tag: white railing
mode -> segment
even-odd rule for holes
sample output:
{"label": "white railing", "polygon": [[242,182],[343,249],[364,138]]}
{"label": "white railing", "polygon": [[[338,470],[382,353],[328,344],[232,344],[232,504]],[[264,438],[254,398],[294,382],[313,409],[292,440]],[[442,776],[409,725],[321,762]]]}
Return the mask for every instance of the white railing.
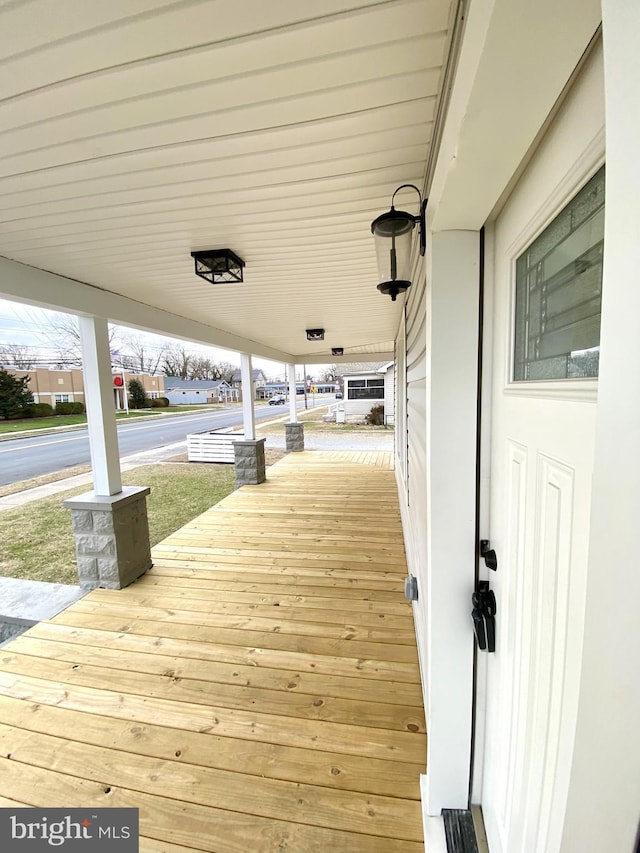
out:
{"label": "white railing", "polygon": [[187,445],[188,461],[218,463],[235,463],[234,442],[240,440],[244,440],[244,432],[231,432],[227,430],[212,431],[187,435]]}

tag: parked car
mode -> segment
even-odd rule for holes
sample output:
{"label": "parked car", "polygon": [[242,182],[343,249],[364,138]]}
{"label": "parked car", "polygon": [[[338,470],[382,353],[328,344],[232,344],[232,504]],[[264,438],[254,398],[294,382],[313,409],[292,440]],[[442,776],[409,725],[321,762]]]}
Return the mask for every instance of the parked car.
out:
{"label": "parked car", "polygon": [[339,391],[335,393],[335,399],[343,399],[343,393]]}
{"label": "parked car", "polygon": [[283,394],[274,394],[269,400],[269,405],[278,405],[286,403],[286,396]]}

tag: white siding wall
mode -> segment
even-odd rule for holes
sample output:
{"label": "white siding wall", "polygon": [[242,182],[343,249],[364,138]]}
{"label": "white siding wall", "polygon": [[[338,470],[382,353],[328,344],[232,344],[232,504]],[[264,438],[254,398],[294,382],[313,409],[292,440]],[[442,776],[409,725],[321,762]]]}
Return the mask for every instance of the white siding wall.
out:
{"label": "white siding wall", "polygon": [[[396,469],[399,486],[409,573],[417,577],[420,590],[424,593],[426,589],[426,499],[427,465],[426,442],[426,352],[425,267],[422,258],[414,277],[414,283],[408,294],[405,310],[405,317],[396,346],[398,362],[398,390],[406,389],[402,399],[398,396],[396,427]],[[425,650],[420,640],[426,637],[422,598],[415,608],[416,625],[421,661],[423,665]]]}
{"label": "white siding wall", "polygon": [[169,399],[172,404],[187,404],[191,405],[196,404],[206,404],[209,396],[208,392],[204,391],[197,392],[193,391],[188,391],[184,393],[181,391],[166,391],[163,395]]}
{"label": "white siding wall", "polygon": [[407,435],[406,412],[406,400],[407,396],[406,381],[406,335],[405,312],[404,310],[395,346],[395,369],[394,373],[396,390],[395,395],[396,416],[395,437],[396,459],[395,469],[402,503],[406,492]]}

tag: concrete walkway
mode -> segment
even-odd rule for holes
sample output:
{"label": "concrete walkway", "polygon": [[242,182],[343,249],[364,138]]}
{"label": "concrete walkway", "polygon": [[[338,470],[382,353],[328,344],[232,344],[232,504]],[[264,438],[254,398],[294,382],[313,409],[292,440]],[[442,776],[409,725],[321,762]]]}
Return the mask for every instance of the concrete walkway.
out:
{"label": "concrete walkway", "polygon": [[[305,450],[320,450],[325,451],[330,450],[353,451],[394,451],[394,433],[392,429],[385,433],[377,432],[358,433],[354,431],[346,432],[341,434],[336,432],[319,433],[311,432],[305,433]],[[270,436],[267,439],[266,449],[285,449],[285,436]]]}

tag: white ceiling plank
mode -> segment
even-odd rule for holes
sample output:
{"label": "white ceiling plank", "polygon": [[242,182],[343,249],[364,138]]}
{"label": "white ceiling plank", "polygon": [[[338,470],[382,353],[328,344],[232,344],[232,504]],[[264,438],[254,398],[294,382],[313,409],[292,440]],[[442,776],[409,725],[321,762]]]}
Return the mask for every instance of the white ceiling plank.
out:
{"label": "white ceiling plank", "polygon": [[[440,56],[434,57],[432,72],[423,69],[427,38],[405,40],[401,43],[348,53],[322,60],[299,62],[292,66],[263,70],[259,73],[214,80],[183,90],[155,93],[144,98],[128,99],[115,104],[74,112],[44,121],[29,111],[30,122],[0,132],[0,158],[21,152],[40,151],[45,140],[47,149],[56,146],[64,146],[78,139],[89,140],[99,137],[114,139],[114,148],[120,133],[126,133],[124,141],[132,131],[152,127],[156,144],[165,144],[166,139],[175,140],[176,131],[184,138],[198,138],[217,135],[210,130],[217,122],[224,128],[229,120],[225,114],[265,103],[285,103],[330,91],[336,99],[333,114],[346,112],[341,102],[347,102],[347,89],[379,80],[387,67],[392,67],[395,75],[409,75],[419,71],[423,77],[424,91],[437,94]],[[9,127],[0,107],[0,129]],[[153,147],[153,145],[136,143],[136,147]],[[121,146],[128,151],[127,141]]]}
{"label": "white ceiling plank", "polygon": [[[311,358],[330,360],[330,346],[341,346],[348,352],[389,358],[404,303],[380,296],[370,221],[389,206],[393,190],[401,183],[423,184],[448,35],[451,0],[326,0],[312,5],[294,0],[187,0],[171,3],[132,0],[94,13],[89,3],[73,18],[79,0],[55,0],[61,16],[56,27],[32,26],[21,42],[12,45],[2,22],[23,23],[38,9],[43,22],[53,8],[52,0],[26,0],[0,9],[0,254],[30,266],[0,267],[0,295],[83,313],[283,361]],[[215,287],[194,275],[191,250],[229,246],[246,260],[244,284]],[[324,342],[306,342],[305,328],[325,327]],[[17,281],[7,273],[20,269]]]}
{"label": "white ceiling plank", "polygon": [[9,209],[0,207],[0,223],[18,223],[23,220],[45,224],[48,217],[58,217],[64,214],[79,212],[82,218],[117,216],[129,214],[144,215],[154,210],[181,209],[201,202],[205,205],[225,191],[232,199],[241,189],[249,188],[252,192],[261,187],[288,186],[292,183],[307,183],[352,176],[387,169],[397,169],[398,165],[417,164],[422,162],[425,150],[425,142],[411,146],[400,146],[396,149],[347,157],[338,155],[319,161],[297,165],[293,161],[289,166],[273,165],[270,169],[257,158],[252,171],[241,171],[240,166],[230,165],[231,174],[217,175],[214,168],[202,170],[205,174],[185,184],[167,184],[147,190],[132,190],[128,192],[95,195],[72,200],[57,200],[30,205],[15,205]]}
{"label": "white ceiling plank", "polygon": [[[167,146],[94,159],[82,162],[73,162],[28,173],[12,174],[0,178],[1,194],[77,185],[81,191],[95,180],[116,181],[114,188],[143,187],[150,181],[157,180],[164,170],[195,166],[226,157],[255,156],[256,152],[288,150],[316,145],[328,141],[344,141],[362,136],[421,125],[427,120],[416,114],[414,102],[404,102],[383,105],[349,115],[331,117],[321,122],[298,122],[290,127],[265,128],[237,135],[229,134],[213,139],[184,141],[178,146]],[[100,185],[96,185],[96,192],[104,188]]]}
{"label": "white ceiling plank", "polygon": [[51,202],[75,201],[79,204],[84,200],[102,203],[126,202],[130,197],[136,200],[151,200],[179,194],[181,189],[190,194],[195,191],[205,192],[209,181],[224,173],[227,177],[283,168],[327,162],[337,163],[355,157],[362,158],[363,164],[368,164],[368,157],[394,156],[394,152],[415,146],[425,147],[429,139],[431,124],[426,121],[411,125],[364,133],[306,144],[298,143],[299,133],[291,134],[290,144],[270,150],[266,147],[256,151],[239,154],[229,139],[227,154],[187,164],[177,163],[163,168],[141,169],[135,172],[77,181],[61,180],[56,184],[44,184],[9,192],[8,181],[0,182],[0,210],[9,209],[19,211],[35,202],[41,205]]}
{"label": "white ceiling plank", "polygon": [[412,102],[420,119],[432,119],[435,98],[434,85],[439,75],[432,70],[423,70],[347,85],[337,84],[334,88],[248,105],[241,108],[180,119],[174,122],[142,127],[135,126],[116,132],[107,132],[100,136],[78,137],[62,143],[49,145],[44,136],[31,135],[30,150],[23,150],[24,139],[7,139],[7,134],[0,136],[0,176],[58,166],[73,162],[172,145],[224,135],[251,133],[264,128],[286,126],[329,119],[403,101]]}
{"label": "white ceiling plank", "polygon": [[[158,8],[150,13],[121,18],[107,26],[101,25],[95,4],[79,0],[40,0],[46,7],[39,16],[38,6],[27,3],[5,13],[0,21],[0,31],[6,34],[1,43],[0,57],[15,57],[6,70],[11,72],[1,77],[0,98],[49,85],[55,82],[93,73],[125,64],[135,64],[168,54],[181,52],[263,34],[284,27],[295,28],[319,18],[339,17],[367,6],[384,5],[378,0],[322,0],[320,15],[313,5],[295,0],[272,0],[268,3],[251,0],[185,0],[162,7],[162,2],[154,3]],[[53,18],[69,21],[67,36],[57,40],[48,38],[48,24]],[[31,46],[16,56],[12,41],[20,32],[26,39],[31,32]],[[437,0],[431,4],[434,15],[445,5]],[[76,14],[78,6],[89,16],[86,21]],[[44,21],[44,27],[34,27],[34,21]],[[131,7],[136,10],[136,0]]]}
{"label": "white ceiling plank", "polygon": [[[127,20],[135,19],[142,15],[161,11],[163,7],[175,6],[175,0],[111,0],[107,3],[94,4],[81,0],[68,0],[63,4],[53,0],[32,0],[28,3],[12,4],[0,12],[0,27],[4,33],[2,53],[4,57],[20,55],[38,48],[44,43],[56,43],[83,32],[91,33],[103,27],[117,23],[121,25]],[[34,26],[35,21],[39,22],[39,26]]]}
{"label": "white ceiling plank", "polygon": [[207,93],[204,88],[218,82],[228,86],[237,86],[273,70],[282,73],[294,66],[316,68],[341,55],[359,57],[364,52],[380,54],[379,49],[413,50],[412,44],[419,38],[434,67],[441,65],[445,45],[446,23],[440,31],[433,31],[432,22],[425,15],[416,21],[414,4],[388,4],[361,10],[360,14],[341,18],[339,27],[327,20],[312,21],[306,28],[290,28],[258,34],[255,38],[200,47],[192,51],[151,58],[144,62],[109,68],[100,72],[72,78],[0,102],[0,126],[18,127],[51,120],[69,113],[91,112],[100,114],[103,108],[114,109],[116,105],[143,105],[145,99],[162,97],[167,105],[174,99],[178,108]]}
{"label": "white ceiling plank", "polygon": [[122,325],[236,351],[247,351],[261,357],[292,363],[292,354],[240,337],[180,315],[158,310],[142,303],[66,278],[0,258],[0,275],[3,296],[18,302],[31,304],[68,313],[102,317]]}

